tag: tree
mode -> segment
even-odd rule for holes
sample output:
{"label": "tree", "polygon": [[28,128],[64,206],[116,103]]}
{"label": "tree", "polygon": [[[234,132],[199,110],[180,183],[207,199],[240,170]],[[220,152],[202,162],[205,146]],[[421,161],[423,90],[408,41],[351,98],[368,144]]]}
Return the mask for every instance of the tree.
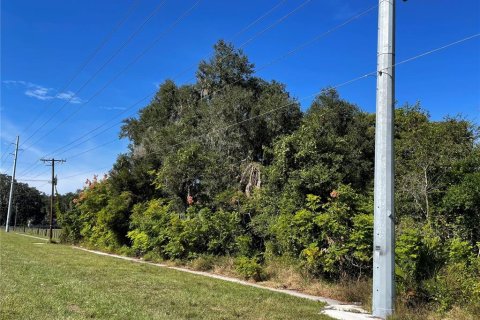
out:
{"label": "tree", "polygon": [[281,199],[285,201],[285,206],[294,208],[301,205],[306,194],[314,194],[326,198],[332,190],[342,183],[345,184],[350,183],[353,187],[363,190],[371,183],[373,175],[373,144],[374,132],[370,117],[355,106],[339,98],[338,93],[333,90],[326,90],[315,99],[303,120],[300,128],[293,133],[277,140],[272,151],[273,162],[268,171],[268,179],[271,187],[284,194]]}
{"label": "tree", "polygon": [[[35,188],[31,187],[25,183],[21,183],[15,180],[14,183],[14,195],[12,205],[12,214],[10,222],[13,226],[16,214],[17,225],[25,225],[29,220],[33,223],[39,223],[45,218],[46,210],[44,200],[45,195],[41,193]],[[0,224],[5,224],[8,210],[8,200],[10,188],[11,176],[4,174],[0,174],[0,220]]]}
{"label": "tree", "polygon": [[448,118],[444,121],[438,122],[430,122],[427,115],[421,108],[419,104],[412,106],[405,106],[396,110],[396,120],[397,124],[395,137],[396,155],[396,183],[397,197],[399,204],[399,213],[416,214],[417,218],[432,222],[432,214],[435,210],[434,204],[439,202],[449,183],[448,178],[448,173],[456,163],[469,155],[473,150],[475,134],[473,128],[469,122],[460,119]]}

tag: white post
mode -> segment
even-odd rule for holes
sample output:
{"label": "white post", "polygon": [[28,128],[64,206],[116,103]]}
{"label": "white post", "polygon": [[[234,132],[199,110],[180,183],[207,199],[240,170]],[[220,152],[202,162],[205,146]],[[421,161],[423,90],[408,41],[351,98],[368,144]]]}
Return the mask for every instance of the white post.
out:
{"label": "white post", "polygon": [[374,241],[373,264],[373,288],[372,303],[373,315],[381,318],[385,318],[394,312],[395,281],[394,274],[395,227],[394,222],[394,147],[393,143],[394,103],[394,87],[395,23],[395,0],[379,0],[378,35],[376,118],[374,197]]}
{"label": "white post", "polygon": [[16,143],[16,147],[14,157],[13,172],[11,182],[9,198],[7,215],[6,224],[6,232],[9,232],[10,216],[11,218],[12,203],[14,188],[14,183],[16,171],[16,166],[18,150],[19,142],[19,136],[17,136]]}

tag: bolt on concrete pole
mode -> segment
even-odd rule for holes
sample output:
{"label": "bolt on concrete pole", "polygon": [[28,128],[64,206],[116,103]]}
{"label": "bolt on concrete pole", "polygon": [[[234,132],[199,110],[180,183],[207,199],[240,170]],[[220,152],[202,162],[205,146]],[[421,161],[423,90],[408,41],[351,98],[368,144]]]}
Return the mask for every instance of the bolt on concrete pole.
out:
{"label": "bolt on concrete pole", "polygon": [[373,264],[373,288],[372,303],[373,315],[381,318],[385,318],[394,312],[395,281],[394,274],[395,227],[394,222],[394,147],[393,143],[394,115],[394,82],[395,76],[394,72],[395,44],[395,0],[379,0],[378,35],[377,78],[376,115],[375,156],[374,199],[374,241]]}

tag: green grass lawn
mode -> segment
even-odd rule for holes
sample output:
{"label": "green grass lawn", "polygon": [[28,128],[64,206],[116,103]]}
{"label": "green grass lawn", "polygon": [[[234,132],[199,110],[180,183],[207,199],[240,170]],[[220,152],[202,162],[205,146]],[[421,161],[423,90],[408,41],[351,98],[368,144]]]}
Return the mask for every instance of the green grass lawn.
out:
{"label": "green grass lawn", "polygon": [[0,319],[7,319],[256,319],[332,319],[319,313],[323,304],[286,295],[173,270],[93,254],[75,249],[69,246],[56,244],[49,244],[41,240],[0,231]]}

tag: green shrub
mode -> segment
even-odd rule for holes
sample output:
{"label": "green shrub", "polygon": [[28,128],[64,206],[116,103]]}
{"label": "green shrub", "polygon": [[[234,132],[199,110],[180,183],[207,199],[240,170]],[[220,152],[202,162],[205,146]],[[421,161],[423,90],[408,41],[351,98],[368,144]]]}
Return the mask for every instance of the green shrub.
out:
{"label": "green shrub", "polygon": [[240,235],[235,238],[235,240],[236,252],[241,256],[247,256],[251,254],[251,250],[252,240],[251,236],[247,235]]}
{"label": "green shrub", "polygon": [[75,207],[72,209],[64,212],[57,210],[58,221],[62,228],[62,232],[60,234],[60,241],[63,243],[69,243],[76,244],[81,241],[82,237],[81,232],[82,227],[82,223],[80,218],[81,212]]}
{"label": "green shrub", "polygon": [[131,257],[138,257],[137,251],[133,249],[133,248],[126,245],[124,245],[115,253],[117,253],[124,256]]}
{"label": "green shrub", "polygon": [[252,279],[256,281],[260,281],[265,279],[265,273],[263,268],[260,264],[256,258],[250,258],[242,256],[244,257],[239,257],[235,259],[235,268],[238,274],[247,279]]}
{"label": "green shrub", "polygon": [[148,236],[145,232],[134,229],[136,230],[129,231],[127,235],[132,241],[132,245],[131,246],[132,248],[135,252],[137,256],[144,255],[147,251],[147,250],[151,249],[150,244],[149,246],[150,241]]}
{"label": "green shrub", "polygon": [[208,271],[212,270],[215,265],[215,261],[216,261],[215,257],[211,255],[200,255],[199,257],[195,259],[189,264],[193,269],[201,271]]}
{"label": "green shrub", "polygon": [[395,262],[395,273],[397,281],[400,287],[400,291],[405,291],[414,290],[415,292],[418,283],[417,270],[420,259],[422,242],[421,241],[420,230],[413,220],[405,219],[399,227],[399,231],[396,237],[395,252],[396,257]]}
{"label": "green shrub", "polygon": [[424,286],[429,295],[438,306],[439,311],[445,311],[449,310],[455,305],[467,308],[473,312],[479,314],[480,312],[480,271],[478,268],[480,258],[477,257],[475,264],[468,265],[464,262],[449,264],[440,270],[435,277],[426,281]]}

